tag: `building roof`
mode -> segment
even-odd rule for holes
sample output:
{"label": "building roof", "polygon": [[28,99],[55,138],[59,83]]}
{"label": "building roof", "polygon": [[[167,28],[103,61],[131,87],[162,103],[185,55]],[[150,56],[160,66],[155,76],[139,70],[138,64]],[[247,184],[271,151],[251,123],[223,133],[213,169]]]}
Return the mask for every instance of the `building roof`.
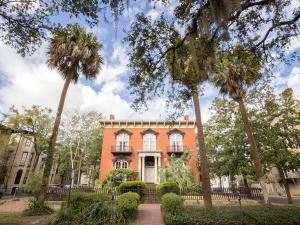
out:
{"label": "building roof", "polygon": [[157,120],[104,120],[100,121],[100,123],[103,127],[110,128],[126,128],[124,127],[131,128],[136,128],[134,127],[141,128],[151,128],[149,127],[158,128],[173,128],[177,127],[186,128],[194,128],[196,124],[197,123],[193,120],[183,120],[177,121]]}

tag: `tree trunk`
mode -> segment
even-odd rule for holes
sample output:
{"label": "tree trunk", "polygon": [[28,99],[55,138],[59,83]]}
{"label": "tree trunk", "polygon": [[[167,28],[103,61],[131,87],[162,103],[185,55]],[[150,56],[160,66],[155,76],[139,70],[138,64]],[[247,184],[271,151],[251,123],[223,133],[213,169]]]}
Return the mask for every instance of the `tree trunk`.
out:
{"label": "tree trunk", "polygon": [[82,162],[80,158],[79,163],[78,175],[77,180],[77,186],[80,185],[81,177],[81,168]]}
{"label": "tree trunk", "polygon": [[204,205],[206,209],[212,208],[211,189],[209,173],[209,169],[207,159],[205,146],[203,128],[202,124],[200,107],[199,100],[198,91],[194,89],[193,94],[193,99],[195,111],[196,118],[197,134],[198,144],[198,148],[200,160],[200,171],[202,179],[201,180],[202,184],[203,194]]}
{"label": "tree trunk", "polygon": [[289,185],[286,179],[284,178],[286,178],[285,174],[283,170],[280,166],[277,166],[277,168],[279,172],[280,177],[283,183],[283,184],[287,197],[288,204],[293,204],[292,196],[291,195]]}
{"label": "tree trunk", "polygon": [[47,191],[48,187],[49,178],[53,161],[53,156],[57,138],[62,113],[66,96],[68,88],[70,84],[71,80],[71,76],[67,76],[62,91],[58,107],[55,121],[51,136],[47,154],[43,176],[42,184],[40,193],[37,200],[39,205],[43,205],[44,204]]}
{"label": "tree trunk", "polygon": [[245,188],[246,193],[248,197],[251,197],[251,193],[247,178],[246,176],[242,175],[243,179],[243,181]]}
{"label": "tree trunk", "polygon": [[32,168],[32,172],[35,172],[37,169],[38,162],[40,157],[40,152],[38,155],[37,151],[34,159],[34,163]]}
{"label": "tree trunk", "polygon": [[254,138],[250,124],[248,120],[247,112],[242,98],[241,97],[238,101],[242,119],[249,144],[250,144],[250,152],[252,160],[253,160],[255,172],[259,180],[259,182],[263,192],[264,198],[265,203],[269,201],[267,190],[261,162],[256,143],[255,138]]}
{"label": "tree trunk", "polygon": [[38,148],[37,142],[35,136],[34,139],[34,146],[36,155],[35,156],[34,161],[31,172],[35,172],[36,171],[39,159],[41,153]]}

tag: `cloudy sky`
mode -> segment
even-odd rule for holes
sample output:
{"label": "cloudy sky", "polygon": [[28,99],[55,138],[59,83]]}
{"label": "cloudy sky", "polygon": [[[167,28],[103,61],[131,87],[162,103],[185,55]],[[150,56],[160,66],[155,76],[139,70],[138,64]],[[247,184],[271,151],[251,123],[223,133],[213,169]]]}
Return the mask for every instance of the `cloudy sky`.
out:
{"label": "cloudy sky", "polygon": [[[135,112],[129,107],[134,96],[130,96],[127,86],[129,72],[127,66],[128,61],[126,44],[122,43],[124,35],[123,29],[128,29],[128,26],[133,19],[133,15],[141,9],[153,18],[155,18],[163,11],[170,13],[175,5],[169,5],[166,10],[158,5],[153,9],[149,2],[145,1],[146,2],[134,7],[130,7],[120,19],[116,30],[113,22],[102,22],[96,27],[91,29],[97,36],[104,46],[102,53],[105,59],[105,63],[96,81],[93,82],[82,79],[76,84],[71,84],[66,100],[65,109],[93,110],[101,112],[106,118],[110,114],[114,114],[117,119],[163,119],[167,117],[168,113],[165,108],[165,104],[163,98],[153,100],[149,105],[149,110],[146,112]],[[0,42],[0,110],[6,112],[11,105],[19,107],[23,106],[40,105],[56,109],[63,84],[63,81],[57,71],[49,69],[46,64],[46,57],[47,43],[44,43],[33,56],[29,56],[24,58],[17,54],[15,50],[7,46]],[[288,87],[293,87],[296,97],[300,99],[300,64],[298,60],[290,65],[278,62],[274,70],[274,79],[272,84],[278,93]],[[206,94],[200,98],[204,120],[208,119],[209,113],[209,109],[212,99],[218,94],[218,90],[206,83]],[[294,39],[287,54],[297,51],[300,55],[300,37]],[[193,118],[193,108],[188,113]]]}

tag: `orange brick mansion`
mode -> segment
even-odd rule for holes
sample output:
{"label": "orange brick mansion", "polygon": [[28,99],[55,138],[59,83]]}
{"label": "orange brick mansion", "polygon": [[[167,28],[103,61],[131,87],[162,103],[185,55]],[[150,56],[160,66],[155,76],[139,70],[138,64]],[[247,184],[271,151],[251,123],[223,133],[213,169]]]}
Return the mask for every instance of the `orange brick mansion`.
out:
{"label": "orange brick mansion", "polygon": [[110,120],[102,121],[103,129],[103,142],[100,169],[100,180],[103,180],[112,169],[117,168],[129,168],[137,170],[139,174],[139,180],[149,183],[159,183],[159,167],[163,166],[167,164],[171,154],[181,155],[185,151],[190,151],[191,155],[189,163],[190,166],[195,175],[199,174],[196,164],[195,121],[189,120],[187,115],[183,121],[143,121],[115,120],[113,115],[111,115]]}

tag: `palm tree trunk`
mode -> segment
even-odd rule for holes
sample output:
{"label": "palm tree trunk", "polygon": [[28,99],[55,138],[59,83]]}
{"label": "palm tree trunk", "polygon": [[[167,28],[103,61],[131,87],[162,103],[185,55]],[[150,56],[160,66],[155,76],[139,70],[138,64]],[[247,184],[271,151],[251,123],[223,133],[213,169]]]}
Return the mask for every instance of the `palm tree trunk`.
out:
{"label": "palm tree trunk", "polygon": [[268,203],[268,195],[265,181],[261,162],[256,143],[255,139],[253,135],[252,131],[248,118],[246,109],[244,103],[243,98],[240,98],[238,101],[242,119],[249,144],[250,144],[250,151],[251,157],[254,163],[254,167],[256,175],[259,180],[260,185],[262,189],[264,197],[264,201]]}
{"label": "palm tree trunk", "polygon": [[287,182],[285,174],[283,170],[280,166],[277,166],[277,168],[279,172],[280,177],[283,183],[284,188],[287,196],[288,204],[293,204],[293,202],[290,191],[289,184]]}
{"label": "palm tree trunk", "polygon": [[194,89],[193,94],[193,99],[195,111],[196,120],[197,132],[197,136],[199,148],[198,148],[200,160],[200,171],[202,179],[201,180],[202,184],[203,194],[204,205],[206,209],[212,208],[211,189],[209,173],[209,169],[207,159],[205,146],[204,139],[203,129],[201,115],[199,100],[198,91]]}
{"label": "palm tree trunk", "polygon": [[43,205],[44,203],[48,187],[49,178],[53,161],[53,156],[57,138],[59,126],[60,125],[61,117],[67,92],[69,86],[71,82],[71,76],[67,76],[66,80],[65,81],[64,86],[62,90],[60,99],[58,107],[55,121],[51,136],[47,154],[43,176],[42,184],[40,193],[37,200],[39,205]]}

